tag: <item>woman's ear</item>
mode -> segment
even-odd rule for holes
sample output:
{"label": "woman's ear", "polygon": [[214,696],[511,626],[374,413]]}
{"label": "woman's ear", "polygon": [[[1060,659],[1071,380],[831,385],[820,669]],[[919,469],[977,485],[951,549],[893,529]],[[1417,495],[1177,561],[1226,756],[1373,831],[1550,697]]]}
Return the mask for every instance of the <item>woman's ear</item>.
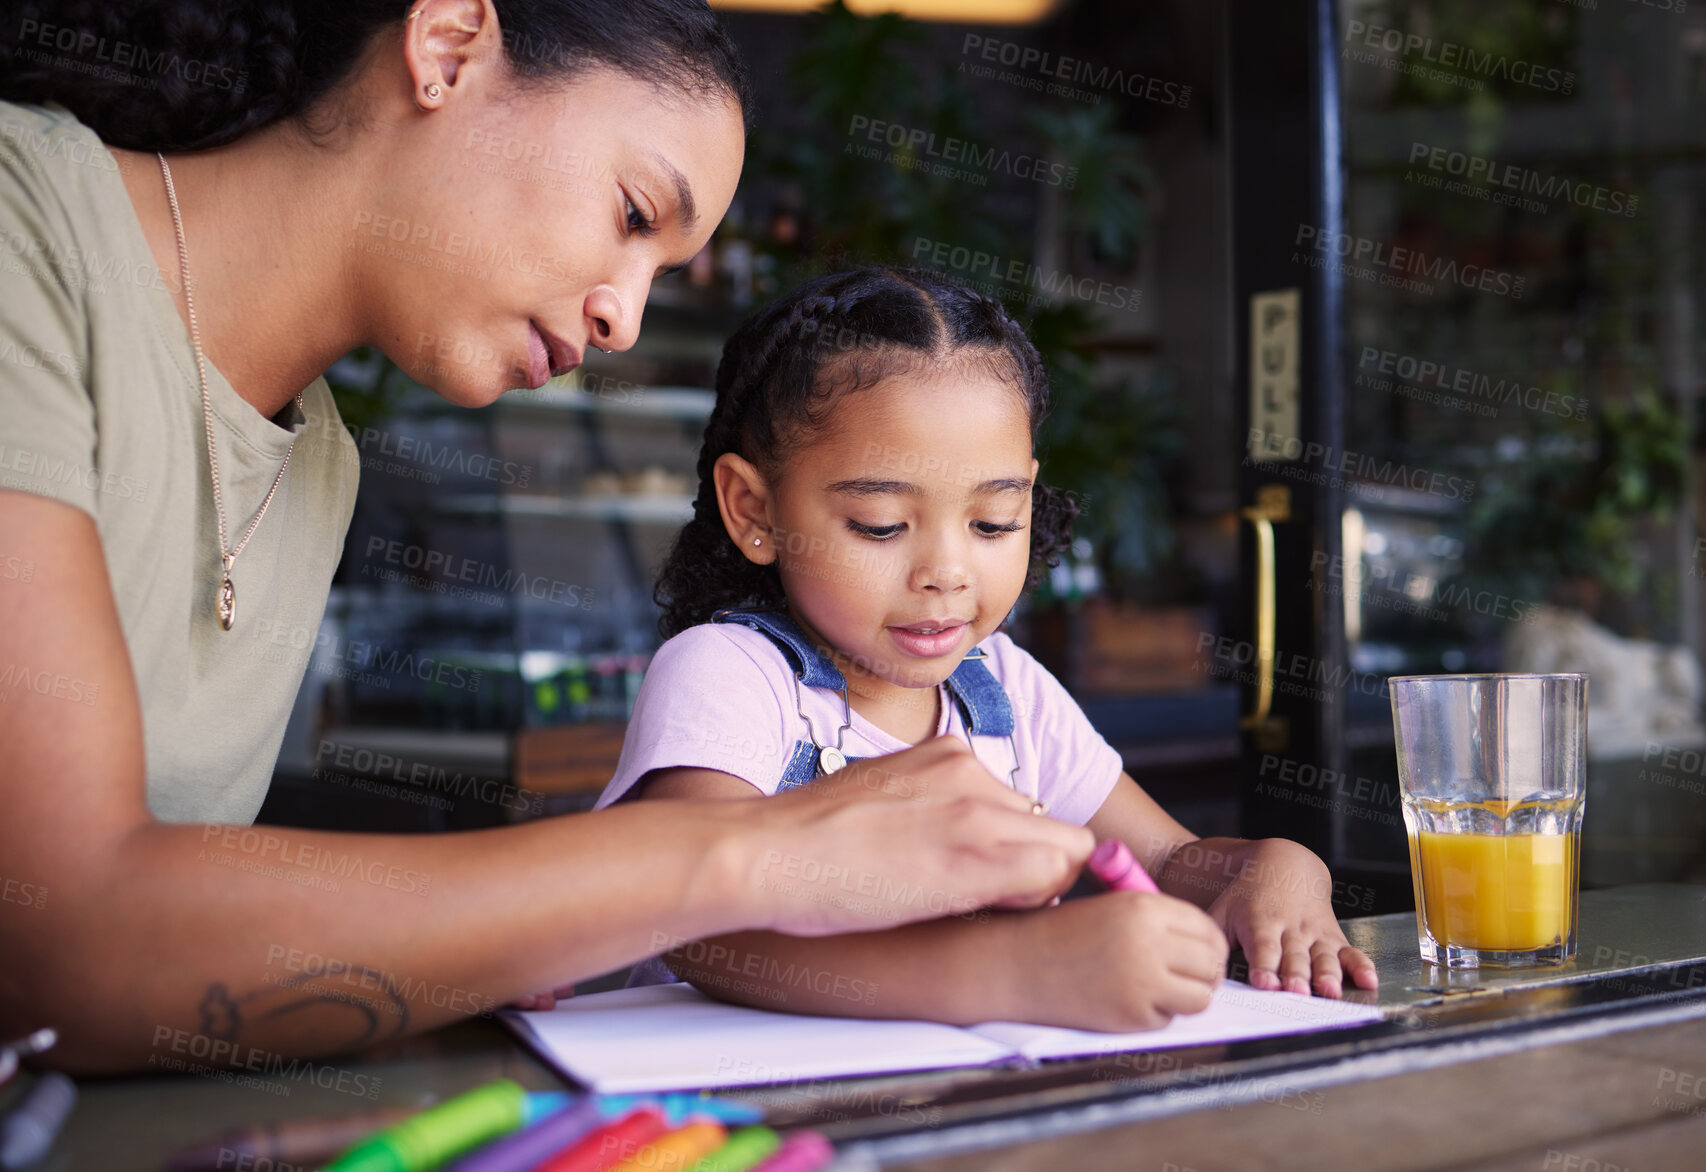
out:
{"label": "woman's ear", "polygon": [[417,0],[405,21],[404,55],[414,90],[416,104],[423,109],[435,109],[445,101],[463,65],[493,56],[492,49],[501,43],[491,0]]}
{"label": "woman's ear", "polygon": [[761,565],[771,565],[778,556],[774,541],[774,529],[770,521],[770,489],[764,477],[754,465],[735,453],[727,452],[718,458],[713,467],[713,478],[719,509],[725,528],[731,539],[749,561]]}

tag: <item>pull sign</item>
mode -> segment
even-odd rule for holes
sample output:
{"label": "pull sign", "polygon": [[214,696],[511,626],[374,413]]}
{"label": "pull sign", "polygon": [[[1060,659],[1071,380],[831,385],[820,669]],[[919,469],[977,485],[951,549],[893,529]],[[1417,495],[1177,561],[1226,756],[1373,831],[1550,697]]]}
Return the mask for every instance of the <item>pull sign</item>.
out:
{"label": "pull sign", "polygon": [[1251,299],[1250,336],[1250,392],[1251,396],[1249,456],[1252,461],[1275,462],[1298,459],[1303,447],[1300,434],[1300,289],[1290,288],[1254,294]]}

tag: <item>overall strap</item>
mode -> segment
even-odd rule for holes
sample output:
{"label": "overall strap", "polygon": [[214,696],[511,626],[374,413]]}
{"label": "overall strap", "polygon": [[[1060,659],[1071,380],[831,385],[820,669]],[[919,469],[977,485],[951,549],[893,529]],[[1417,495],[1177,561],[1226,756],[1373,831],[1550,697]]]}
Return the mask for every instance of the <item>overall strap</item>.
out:
{"label": "overall strap", "polygon": [[726,609],[715,612],[710,620],[714,623],[730,622],[749,627],[766,635],[781,651],[799,681],[807,686],[839,691],[847,686],[842,672],[806,635],[784,610],[748,610]]}
{"label": "overall strap", "polygon": [[962,718],[971,733],[980,735],[1011,736],[1015,726],[1013,708],[1004,689],[985,662],[987,655],[981,648],[974,648],[956,668],[946,682],[960,709]]}
{"label": "overall strap", "polygon": [[[846,681],[844,675],[828,656],[811,641],[784,610],[746,610],[726,609],[714,612],[711,621],[715,623],[735,623],[760,632],[778,648],[794,674],[796,703],[799,699],[799,685],[822,688],[845,695]],[[818,735],[802,709],[800,715],[813,739],[798,741],[785,765],[777,789],[778,793],[810,783],[824,773],[824,748],[817,740]],[[843,764],[850,759],[840,755],[841,735],[838,731],[833,753]]]}

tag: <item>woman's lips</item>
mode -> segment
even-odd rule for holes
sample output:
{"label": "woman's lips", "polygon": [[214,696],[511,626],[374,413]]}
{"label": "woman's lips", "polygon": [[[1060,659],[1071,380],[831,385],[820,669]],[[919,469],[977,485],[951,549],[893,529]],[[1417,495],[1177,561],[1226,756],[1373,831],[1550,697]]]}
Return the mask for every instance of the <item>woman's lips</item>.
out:
{"label": "woman's lips", "polygon": [[962,622],[938,624],[914,624],[907,626],[892,626],[888,628],[892,638],[899,648],[909,655],[921,658],[935,658],[952,652],[962,639],[967,625]]}
{"label": "woman's lips", "polygon": [[536,322],[529,320],[529,355],[528,376],[530,389],[537,389],[552,377],[565,374],[581,365],[581,355],[573,346],[546,331]]}
{"label": "woman's lips", "polygon": [[550,366],[551,362],[549,349],[537,326],[530,322],[529,335],[529,349],[528,382],[529,389],[537,389],[545,384],[551,376]]}
{"label": "woman's lips", "polygon": [[560,376],[571,371],[580,365],[582,360],[581,352],[569,343],[534,323],[535,328],[546,345],[551,376]]}

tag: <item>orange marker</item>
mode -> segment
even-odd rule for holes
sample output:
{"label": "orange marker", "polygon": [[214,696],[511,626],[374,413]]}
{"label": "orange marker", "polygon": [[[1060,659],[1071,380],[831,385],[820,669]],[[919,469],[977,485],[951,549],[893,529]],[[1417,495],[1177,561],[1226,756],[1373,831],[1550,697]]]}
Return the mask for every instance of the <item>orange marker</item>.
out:
{"label": "orange marker", "polygon": [[691,1122],[643,1147],[630,1158],[612,1168],[609,1172],[683,1172],[701,1159],[722,1147],[726,1139],[726,1130],[720,1123],[702,1120]]}

